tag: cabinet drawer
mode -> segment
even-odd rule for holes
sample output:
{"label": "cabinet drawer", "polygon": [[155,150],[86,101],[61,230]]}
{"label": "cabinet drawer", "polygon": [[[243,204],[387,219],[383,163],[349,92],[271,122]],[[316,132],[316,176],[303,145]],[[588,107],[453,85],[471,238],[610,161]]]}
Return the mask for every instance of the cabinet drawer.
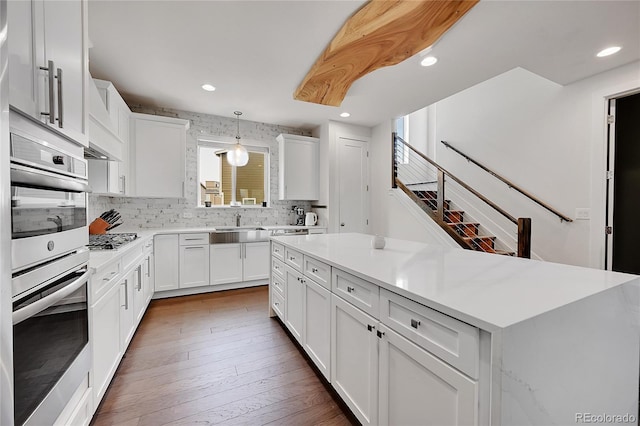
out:
{"label": "cabinet drawer", "polygon": [[304,255],[304,269],[303,273],[305,275],[324,287],[329,290],[331,289],[331,267],[323,262],[321,262],[311,257]]}
{"label": "cabinet drawer", "polygon": [[279,274],[282,279],[284,280],[285,272],[285,267],[284,263],[281,262],[276,259],[272,258],[272,270],[273,274],[271,275]]}
{"label": "cabinet drawer", "polygon": [[285,297],[285,279],[277,274],[272,274],[271,281],[271,287],[275,290],[280,293],[283,298]]}
{"label": "cabinet drawer", "polygon": [[272,256],[282,261],[284,261],[284,246],[278,243],[272,242],[271,250]]}
{"label": "cabinet drawer", "polygon": [[471,377],[477,379],[479,367],[479,332],[477,328],[391,292],[381,288],[380,293],[381,305],[380,318],[381,322],[418,345],[422,347]]}
{"label": "cabinet drawer", "polygon": [[272,290],[272,307],[280,319],[284,322],[285,320],[284,314],[285,310],[285,302],[283,297],[277,290]]}
{"label": "cabinet drawer", "polygon": [[200,245],[209,244],[209,233],[192,233],[188,234],[179,234],[179,245],[183,246],[186,245]]}
{"label": "cabinet drawer", "polygon": [[117,277],[121,270],[121,264],[119,260],[103,268],[102,268],[93,276],[92,276],[90,281],[91,285],[92,303],[94,303],[102,297],[109,289],[114,284]]}
{"label": "cabinet drawer", "polygon": [[131,248],[123,255],[121,259],[121,263],[122,271],[125,271],[134,264],[143,253],[143,245],[138,243],[137,246]]}
{"label": "cabinet drawer", "polygon": [[333,268],[331,284],[332,292],[338,295],[355,306],[377,319],[379,315],[379,286],[352,275],[336,268]]}
{"label": "cabinet drawer", "polygon": [[285,247],[285,263],[289,265],[300,272],[303,272],[303,254],[297,251],[287,247]]}
{"label": "cabinet drawer", "polygon": [[145,242],[143,246],[143,250],[145,253],[148,252],[152,252],[153,250],[153,238],[151,238]]}

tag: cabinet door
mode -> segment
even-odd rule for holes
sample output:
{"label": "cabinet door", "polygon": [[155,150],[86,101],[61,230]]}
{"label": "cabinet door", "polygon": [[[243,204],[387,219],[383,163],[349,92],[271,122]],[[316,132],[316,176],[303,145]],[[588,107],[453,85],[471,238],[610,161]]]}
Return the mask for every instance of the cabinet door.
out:
{"label": "cabinet door", "polygon": [[126,350],[135,330],[134,313],[134,289],[136,285],[137,275],[134,270],[128,273],[121,281],[119,285],[120,287],[120,347],[123,354]]}
{"label": "cabinet door", "polygon": [[378,324],[376,320],[334,294],[331,294],[331,382],[334,388],[353,412],[363,425],[377,424],[378,408],[378,357],[376,329]]}
{"label": "cabinet door", "polygon": [[330,348],[331,312],[331,293],[320,285],[305,277],[304,282],[304,349],[325,377],[330,381],[330,363],[331,353]]}
{"label": "cabinet door", "polygon": [[185,288],[196,287],[209,285],[209,244],[204,245],[180,246],[180,281],[179,288]]}
{"label": "cabinet door", "polygon": [[285,272],[285,278],[286,282],[285,289],[286,294],[285,313],[285,324],[291,333],[302,346],[303,342],[304,303],[304,290],[303,277],[301,273],[286,265]]}
{"label": "cabinet door", "polygon": [[41,17],[41,13],[37,15],[35,10],[39,7],[41,12],[42,2],[28,1],[8,1],[7,6],[8,25],[9,77],[9,103],[23,112],[37,119],[41,119],[38,93],[39,77],[45,73],[38,68],[45,65],[43,43],[39,42],[36,46],[36,25],[41,26],[42,22],[38,22],[37,16]]}
{"label": "cabinet door", "polygon": [[94,400],[100,401],[106,390],[121,358],[120,337],[120,285],[115,285],[90,308],[91,322],[91,330],[90,341],[92,345],[93,369],[93,378]]}
{"label": "cabinet door", "polygon": [[380,424],[393,425],[476,425],[478,420],[478,386],[476,382],[428,352],[422,349],[380,323],[379,327],[383,334],[380,340],[380,368],[379,373],[380,385],[379,390]]}
{"label": "cabinet door", "polygon": [[243,280],[248,281],[269,278],[270,258],[270,242],[258,242],[254,243],[244,243],[243,276]]}
{"label": "cabinet door", "polygon": [[[88,99],[88,74],[86,20],[86,1],[77,1],[65,0],[63,1],[44,1],[44,40],[46,61],[54,61],[56,74],[61,69],[61,82],[58,76],[55,80],[55,115],[57,120],[63,117],[62,128],[58,120],[53,126],[78,142],[87,145],[88,141],[87,129],[88,113],[87,109]],[[62,112],[59,107],[61,101]]]}
{"label": "cabinet door", "polygon": [[319,198],[319,148],[317,139],[313,138],[293,138],[285,136],[279,139],[280,158],[279,171],[280,185],[279,198],[282,200],[315,200]]}
{"label": "cabinet door", "polygon": [[235,244],[214,244],[210,245],[210,285],[240,282],[242,281],[242,248],[240,243]]}
{"label": "cabinet door", "polygon": [[145,287],[145,295],[147,306],[154,292],[154,257],[151,252],[146,259],[146,265],[145,284],[144,289]]}
{"label": "cabinet door", "polygon": [[144,261],[134,269],[133,274],[133,283],[132,287],[133,299],[134,327],[136,327],[139,323],[141,319],[144,314],[146,306],[146,301],[144,284],[145,278],[144,280],[143,272],[145,261]]}
{"label": "cabinet door", "polygon": [[163,291],[177,289],[179,284],[179,234],[173,234],[171,235],[158,235],[154,237],[155,279],[155,291]]}
{"label": "cabinet door", "polygon": [[132,132],[130,165],[133,179],[133,193],[138,196],[180,198],[184,196],[186,126],[182,124],[175,124],[171,122],[164,122],[159,119],[147,119],[141,115],[135,114],[132,122],[133,126]]}

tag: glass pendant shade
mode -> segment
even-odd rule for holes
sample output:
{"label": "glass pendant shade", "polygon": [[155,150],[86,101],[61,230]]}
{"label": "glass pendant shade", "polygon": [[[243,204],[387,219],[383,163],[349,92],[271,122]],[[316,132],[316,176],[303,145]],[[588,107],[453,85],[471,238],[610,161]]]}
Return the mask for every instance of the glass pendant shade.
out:
{"label": "glass pendant shade", "polygon": [[241,145],[239,142],[234,145],[234,147],[227,152],[227,162],[232,166],[240,167],[244,166],[248,163],[249,157],[248,153],[245,147]]}

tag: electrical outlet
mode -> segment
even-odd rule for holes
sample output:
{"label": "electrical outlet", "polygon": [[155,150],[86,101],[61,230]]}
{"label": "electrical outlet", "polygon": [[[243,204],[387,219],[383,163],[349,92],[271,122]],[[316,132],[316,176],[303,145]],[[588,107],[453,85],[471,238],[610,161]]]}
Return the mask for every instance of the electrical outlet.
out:
{"label": "electrical outlet", "polygon": [[193,217],[193,213],[191,212],[183,212],[183,218],[188,219],[194,218]]}
{"label": "electrical outlet", "polygon": [[578,220],[589,220],[590,218],[590,208],[576,208],[575,211],[575,219]]}

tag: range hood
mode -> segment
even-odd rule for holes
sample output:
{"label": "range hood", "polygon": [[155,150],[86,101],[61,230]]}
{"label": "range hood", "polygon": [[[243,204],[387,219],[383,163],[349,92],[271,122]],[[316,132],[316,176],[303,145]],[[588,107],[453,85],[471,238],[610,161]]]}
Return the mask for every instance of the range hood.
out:
{"label": "range hood", "polygon": [[105,160],[122,161],[126,147],[124,143],[119,137],[115,129],[116,128],[104,103],[96,85],[92,78],[89,78],[89,147],[85,149],[85,158]]}

